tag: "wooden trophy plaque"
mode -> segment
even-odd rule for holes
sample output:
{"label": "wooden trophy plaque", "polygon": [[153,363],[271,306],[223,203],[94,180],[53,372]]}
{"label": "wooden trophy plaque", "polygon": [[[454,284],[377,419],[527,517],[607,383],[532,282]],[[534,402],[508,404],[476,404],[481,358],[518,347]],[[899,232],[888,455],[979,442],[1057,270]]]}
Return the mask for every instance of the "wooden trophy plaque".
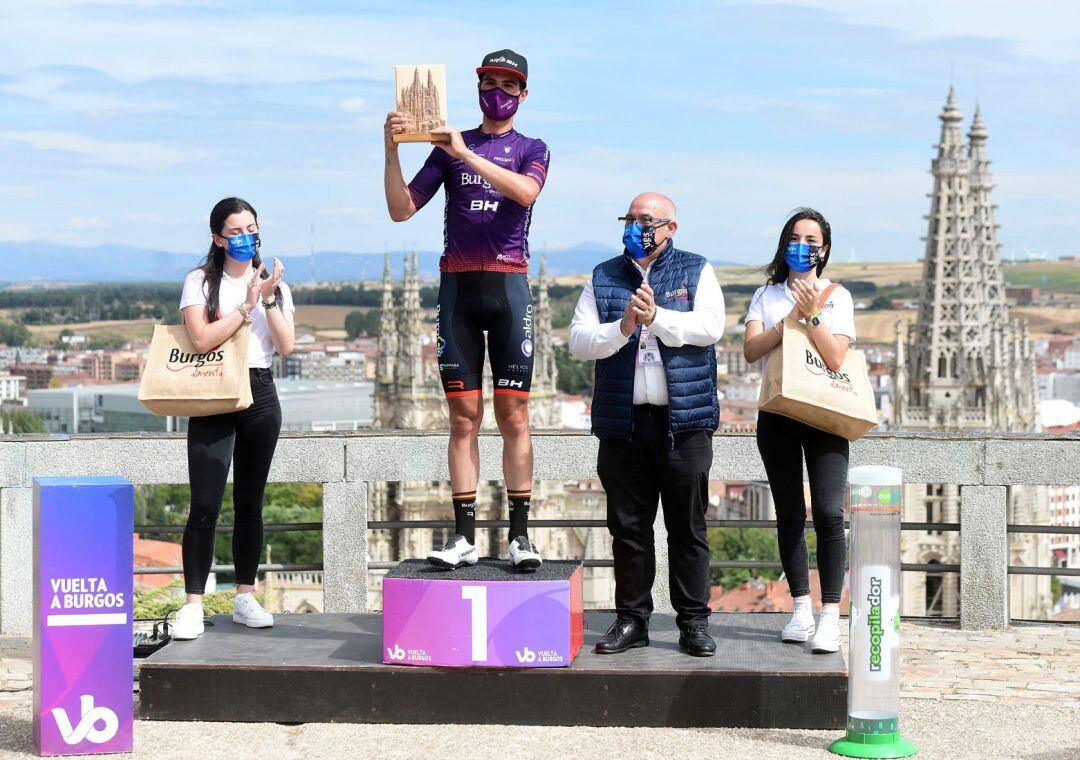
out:
{"label": "wooden trophy plaque", "polygon": [[449,141],[449,135],[430,133],[433,129],[447,125],[445,66],[440,64],[428,65],[395,65],[396,110],[410,117],[410,123],[405,133],[392,135],[394,143]]}

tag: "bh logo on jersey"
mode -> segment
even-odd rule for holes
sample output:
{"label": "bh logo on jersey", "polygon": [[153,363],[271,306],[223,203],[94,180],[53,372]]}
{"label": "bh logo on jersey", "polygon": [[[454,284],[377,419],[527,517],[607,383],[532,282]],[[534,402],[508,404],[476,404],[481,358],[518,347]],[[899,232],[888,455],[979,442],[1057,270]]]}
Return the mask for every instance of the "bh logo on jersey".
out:
{"label": "bh logo on jersey", "polygon": [[387,648],[388,657],[392,660],[404,660],[406,655],[405,650],[400,647],[400,645],[395,644],[395,646],[391,648]]}
{"label": "bh logo on jersey", "polygon": [[[81,718],[73,728],[66,710],[54,707],[51,711],[62,737],[66,744],[73,746],[81,743],[85,740],[95,744],[102,744],[112,739],[118,731],[119,723],[116,713],[107,707],[101,706],[95,707],[93,695],[82,695],[80,699],[81,707]],[[101,728],[96,727],[99,722],[103,724]]]}
{"label": "bh logo on jersey", "polygon": [[525,664],[526,663],[533,663],[536,661],[537,657],[536,653],[531,650],[526,646],[523,651],[519,651],[515,650],[515,654],[519,663]]}
{"label": "bh logo on jersey", "polygon": [[481,212],[486,211],[497,212],[499,204],[499,201],[494,201],[472,200],[470,203],[470,211],[474,212],[479,211]]}

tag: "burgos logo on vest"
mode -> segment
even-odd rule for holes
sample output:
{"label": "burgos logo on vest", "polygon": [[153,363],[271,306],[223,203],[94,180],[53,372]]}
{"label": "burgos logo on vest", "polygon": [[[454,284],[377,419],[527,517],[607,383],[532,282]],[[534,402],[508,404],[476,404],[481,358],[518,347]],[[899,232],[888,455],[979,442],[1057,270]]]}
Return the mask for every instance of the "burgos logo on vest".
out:
{"label": "burgos logo on vest", "polygon": [[[73,727],[66,710],[54,707],[51,711],[62,737],[66,744],[73,746],[79,744],[85,740],[95,744],[103,744],[115,736],[119,727],[119,722],[115,712],[104,706],[95,707],[93,695],[82,695],[80,699],[81,703],[81,716],[79,722]],[[102,728],[95,727],[100,722],[104,724]]]}

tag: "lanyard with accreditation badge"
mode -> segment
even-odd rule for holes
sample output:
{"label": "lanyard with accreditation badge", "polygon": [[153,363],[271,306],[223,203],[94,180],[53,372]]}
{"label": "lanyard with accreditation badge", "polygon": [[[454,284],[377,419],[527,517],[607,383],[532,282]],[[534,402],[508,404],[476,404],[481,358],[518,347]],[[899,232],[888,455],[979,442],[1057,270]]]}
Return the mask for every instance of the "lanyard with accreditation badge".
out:
{"label": "lanyard with accreditation badge", "polygon": [[[645,324],[640,325],[640,333],[638,341],[637,362],[638,366],[654,366],[662,364],[662,359],[660,355],[659,348],[656,336],[651,332]],[[647,275],[644,281],[647,281]]]}

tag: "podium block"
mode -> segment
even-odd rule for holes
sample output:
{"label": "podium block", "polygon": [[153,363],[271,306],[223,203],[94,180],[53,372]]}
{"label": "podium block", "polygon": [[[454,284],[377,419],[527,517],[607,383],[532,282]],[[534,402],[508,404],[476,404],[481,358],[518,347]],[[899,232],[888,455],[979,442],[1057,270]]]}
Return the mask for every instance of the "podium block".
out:
{"label": "podium block", "polygon": [[569,667],[583,642],[583,573],[580,561],[548,561],[532,574],[516,572],[507,561],[483,560],[475,566],[453,570],[438,569],[423,560],[406,560],[389,572],[383,581],[383,660],[384,664],[462,667]]}
{"label": "podium block", "polygon": [[86,478],[42,478],[34,480],[33,543],[34,562],[33,727],[35,741],[40,755],[64,755],[127,752],[132,750],[133,712],[132,658],[133,562],[133,485],[123,478]]}

